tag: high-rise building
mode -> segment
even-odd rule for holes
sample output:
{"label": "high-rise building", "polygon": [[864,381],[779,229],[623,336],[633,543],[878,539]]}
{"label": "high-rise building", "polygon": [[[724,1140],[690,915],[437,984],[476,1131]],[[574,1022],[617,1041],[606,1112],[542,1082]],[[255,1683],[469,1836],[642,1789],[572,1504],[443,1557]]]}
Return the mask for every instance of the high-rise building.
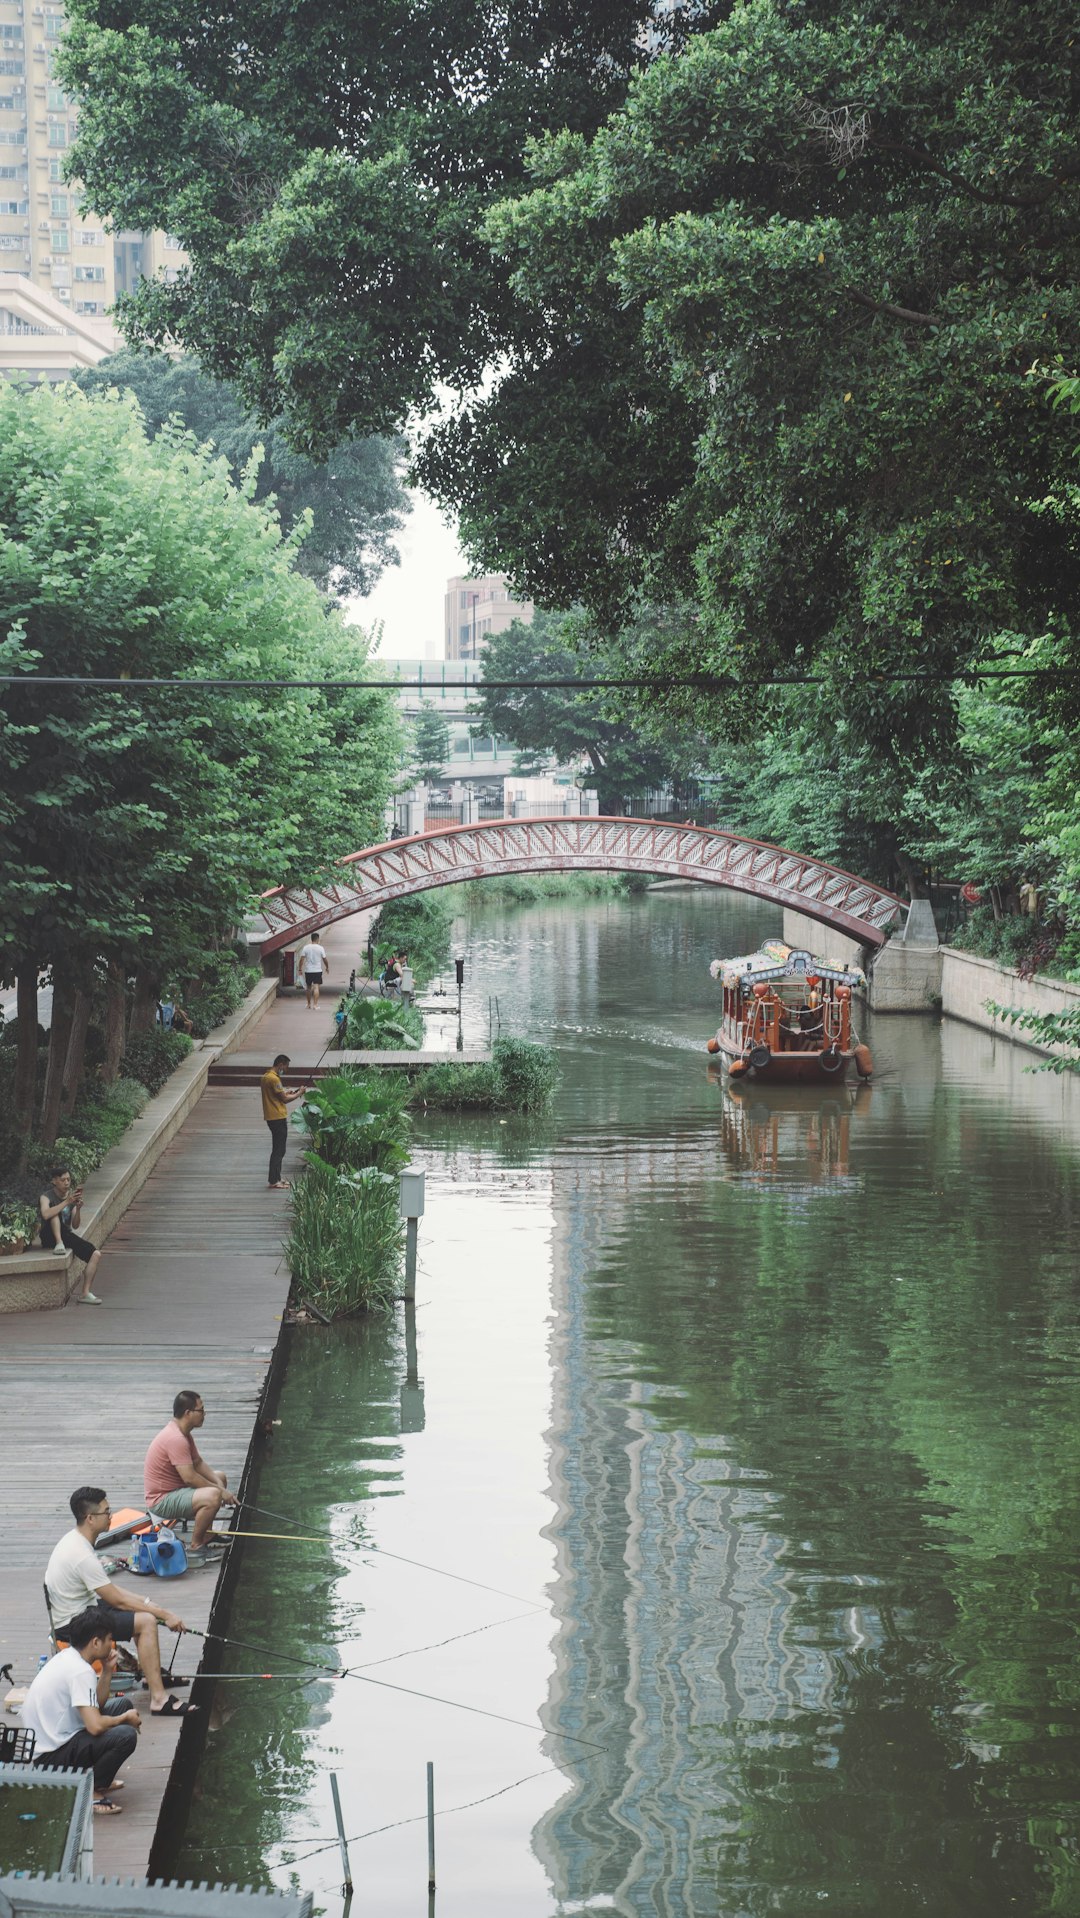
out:
{"label": "high-rise building", "polygon": [[[175,274],[185,258],[178,242],[164,234],[107,233],[99,217],[83,210],[81,192],[63,178],[64,163],[77,131],[77,105],[59,86],[53,68],[65,21],[59,0],[0,0],[0,273],[19,275],[35,290],[91,324],[101,321],[103,340],[119,343],[105,320],[118,291],[129,290],[143,277]],[[0,322],[0,372],[12,370],[3,353],[4,342],[15,335],[21,340],[19,366],[27,371],[27,337],[40,329],[7,312]],[[54,331],[44,376],[59,377],[63,352]],[[86,362],[76,356],[69,371]]]}
{"label": "high-rise building", "polygon": [[517,602],[510,594],[505,577],[501,575],[486,575],[478,578],[455,577],[448,580],[444,600],[445,656],[450,659],[475,659],[481,656],[492,633],[504,631],[517,619],[527,624],[532,620],[534,608],[530,602]]}

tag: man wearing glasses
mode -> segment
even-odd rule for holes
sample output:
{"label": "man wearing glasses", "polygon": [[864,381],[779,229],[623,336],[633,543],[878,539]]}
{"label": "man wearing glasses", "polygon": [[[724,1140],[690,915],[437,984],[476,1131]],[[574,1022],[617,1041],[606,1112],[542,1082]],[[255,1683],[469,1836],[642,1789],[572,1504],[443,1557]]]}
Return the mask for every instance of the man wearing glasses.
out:
{"label": "man wearing glasses", "polygon": [[151,1698],[151,1716],[182,1716],[190,1707],[169,1694],[162,1683],[158,1622],[177,1634],[187,1628],[173,1611],[149,1603],[144,1595],[133,1596],[111,1580],[95,1550],[95,1540],[110,1528],[111,1510],[103,1489],[83,1486],[73,1493],[69,1502],[76,1526],[55,1547],[46,1568],[45,1580],[54,1634],[60,1640],[71,1620],[92,1605],[106,1610],[114,1640],[134,1643],[139,1665]]}

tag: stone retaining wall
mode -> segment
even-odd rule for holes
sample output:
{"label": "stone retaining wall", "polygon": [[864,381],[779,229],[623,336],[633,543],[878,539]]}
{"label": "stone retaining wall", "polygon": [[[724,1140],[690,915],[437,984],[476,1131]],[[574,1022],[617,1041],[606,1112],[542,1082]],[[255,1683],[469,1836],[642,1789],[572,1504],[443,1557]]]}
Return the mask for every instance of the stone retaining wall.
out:
{"label": "stone retaining wall", "polygon": [[[86,1182],[81,1230],[93,1243],[102,1244],[148,1178],[161,1155],[207,1087],[210,1065],[234,1050],[276,996],[276,981],[265,977],[257,982],[236,1012],[212,1032],[180,1065]],[[56,1309],[65,1305],[76,1283],[71,1255],[31,1251],[0,1259],[0,1315],[21,1311]]]}
{"label": "stone retaining wall", "polygon": [[943,1012],[1045,1056],[1071,1054],[1071,1048],[1037,1046],[1028,1036],[986,1010],[986,1000],[1039,1013],[1059,1013],[1080,1008],[1080,985],[1039,975],[1031,979],[1021,979],[1016,972],[980,955],[952,947],[942,947],[941,999]]}

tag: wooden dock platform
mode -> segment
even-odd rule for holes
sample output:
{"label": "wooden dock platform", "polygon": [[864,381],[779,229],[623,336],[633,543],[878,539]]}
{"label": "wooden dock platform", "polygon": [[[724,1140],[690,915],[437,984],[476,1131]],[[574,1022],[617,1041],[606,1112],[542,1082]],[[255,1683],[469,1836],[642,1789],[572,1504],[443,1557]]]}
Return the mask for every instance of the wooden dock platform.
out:
{"label": "wooden dock platform", "polygon": [[[148,1442],[169,1418],[176,1391],[194,1387],[208,1406],[199,1448],[235,1489],[242,1473],[290,1285],[281,1250],[287,1195],[267,1190],[268,1136],[256,1090],[240,1085],[209,1088],[165,1152],[139,1195],[105,1243],[96,1288],[104,1302],[50,1312],[9,1314],[0,1323],[0,1664],[11,1663],[17,1684],[29,1683],[49,1642],[41,1580],[52,1547],[73,1522],[66,1501],[83,1484],[104,1486],[114,1507],[142,1504],[142,1464]],[[182,1721],[150,1720],[148,1695],[140,1689],[132,1700],[144,1715],[139,1747],[124,1771],[123,1816],[95,1821],[95,1874],[142,1879]],[[273,1004],[256,1029],[261,1056],[321,1046],[332,1029],[333,1007],[309,1014],[302,999]],[[168,1603],[190,1626],[206,1628],[219,1572],[209,1566],[171,1582],[116,1575],[125,1587],[151,1586],[154,1603]],[[201,1639],[181,1641],[175,1670],[196,1672]],[[346,969],[362,932],[333,927]],[[166,1665],[175,1639],[162,1634]]]}

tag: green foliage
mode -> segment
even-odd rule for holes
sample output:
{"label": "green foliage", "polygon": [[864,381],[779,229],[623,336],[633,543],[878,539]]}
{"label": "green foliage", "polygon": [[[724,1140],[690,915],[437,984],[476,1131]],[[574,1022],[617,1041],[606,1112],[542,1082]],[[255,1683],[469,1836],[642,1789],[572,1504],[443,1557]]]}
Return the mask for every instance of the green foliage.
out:
{"label": "green foliage", "polygon": [[258,969],[242,963],[234,950],[228,948],[201,954],[193,981],[176,996],[192,1020],[196,1037],[203,1038],[238,1008],[260,977]]}
{"label": "green foliage", "polygon": [[536,1044],[507,1037],[497,1038],[492,1049],[494,1066],[498,1077],[501,1101],[514,1110],[530,1110],[542,1107],[549,1103],[560,1076],[556,1053],[552,1049]]}
{"label": "green foliage", "polygon": [[410,1095],[409,1081],[403,1075],[379,1072],[367,1075],[348,1070],[319,1079],[302,1100],[294,1122],[302,1125],[310,1136],[313,1152],[336,1167],[357,1170],[373,1167],[382,1172],[398,1172],[408,1161],[407,1143],[409,1124],[406,1111]]}
{"label": "green foliage", "polygon": [[625,672],[624,662],[610,652],[583,652],[575,622],[539,611],[530,625],[516,620],[505,632],[492,634],[483,658],[484,680],[512,683],[486,688],[482,679],[474,712],[476,737],[493,734],[510,741],[531,764],[581,764],[581,784],[597,790],[601,812],[621,810],[624,796],[665,784],[678,774],[678,757],[670,745],[665,749],[645,736],[631,696],[614,691],[575,691],[572,687],[514,686],[513,681],[585,679]]}
{"label": "green foliage", "polygon": [[231,385],[203,373],[194,359],[159,353],[124,350],[75,375],[75,384],[89,394],[117,389],[134,392],[151,438],[177,417],[201,444],[209,441],[228,462],[234,485],[242,486],[256,450],[262,448],[252,498],[277,506],[285,533],[302,530],[296,565],[323,590],[343,596],[368,593],[386,566],[398,562],[392,540],[403,524],[410,505],[397,474],[404,443],[383,438],[344,441],[328,459],[316,464],[295,452],[287,443],[280,418],[262,427]]}
{"label": "green foliage", "polygon": [[175,1068],[194,1049],[191,1037],[173,1030],[155,1026],[131,1036],[123,1054],[123,1071],[125,1076],[138,1082],[152,1095],[160,1091]]}
{"label": "green foliage", "polygon": [[339,1030],[340,1048],[351,1050],[417,1050],[422,1043],[424,1035],[424,1017],[413,1005],[364,995],[353,995],[342,1003],[344,1018]]}
{"label": "green foliage", "polygon": [[430,782],[438,781],[442,777],[450,752],[449,726],[445,717],[430,701],[423,701],[412,726],[411,761],[421,779]]}
{"label": "green foliage", "polygon": [[[262,890],[297,877],[311,881],[360,834],[375,837],[400,745],[393,704],[378,694],[283,687],[265,698],[203,688],[191,693],[52,688],[46,696],[29,686],[8,691],[0,718],[0,824],[6,847],[0,882],[0,975],[52,965],[55,1045],[62,1051],[72,995],[92,992],[102,960],[145,977],[155,998],[165,978],[189,978]],[[27,393],[6,384],[0,393],[0,661],[14,674],[309,679],[357,672],[367,645],[294,569],[295,544],[283,540],[276,516],[233,487],[227,467],[172,425],[148,443],[132,400],[41,386]]]}
{"label": "green foliage", "polygon": [[467,1064],[450,1061],[427,1068],[417,1075],[415,1082],[415,1102],[424,1107],[454,1110],[494,1110],[500,1108],[502,1089],[500,1077],[494,1063]]}
{"label": "green foliage", "polygon": [[494,1043],[491,1063],[468,1064],[451,1061],[425,1069],[414,1081],[416,1102],[426,1107],[461,1110],[537,1111],[549,1105],[560,1076],[556,1052],[541,1045],[510,1038],[499,1038]]}
{"label": "green foliage", "polygon": [[79,1186],[95,1170],[103,1155],[95,1141],[60,1135],[51,1146],[35,1142],[29,1153],[27,1163],[27,1175],[36,1180],[42,1190],[52,1167],[58,1165],[66,1167],[70,1170],[74,1184]]}
{"label": "green foliage", "polygon": [[0,1198],[0,1251],[20,1245],[30,1245],[37,1235],[39,1215],[38,1211],[30,1202],[14,1198]]}
{"label": "green foliage", "polygon": [[450,939],[453,915],[452,906],[443,896],[440,888],[391,901],[381,909],[374,932],[379,944],[380,957],[407,950],[417,985],[424,985],[433,974],[445,966],[450,956]]}
{"label": "green foliage", "polygon": [[284,1252],[300,1298],[314,1302],[325,1316],[336,1318],[390,1306],[398,1287],[404,1233],[399,1211],[397,1177],[369,1165],[365,1169],[346,1171],[309,1153],[306,1171],[292,1189],[290,1229]]}
{"label": "green foliage", "polygon": [[[329,447],[353,432],[384,432],[428,411],[440,400],[439,383],[460,389],[481,382],[517,327],[505,273],[493,267],[479,224],[492,199],[522,182],[526,137],[547,125],[591,131],[624,94],[629,71],[659,38],[654,10],[642,0],[601,0],[568,10],[564,0],[484,0],[392,15],[371,0],[328,0],[317,9],[283,10],[265,0],[249,0],[240,13],[209,14],[192,0],[130,0],[117,16],[93,0],[70,0],[66,41],[55,67],[61,83],[79,97],[79,138],[70,160],[90,205],[120,227],[163,228],[179,236],[193,260],[172,284],[146,281],[120,308],[130,337],[183,340],[216,375],[233,378],[260,419],[284,414],[303,448]],[[238,39],[252,52],[237,59]]]}
{"label": "green foliage", "polygon": [[985,1007],[995,1016],[1029,1036],[1029,1041],[1038,1047],[1059,1046],[1069,1048],[1067,1052],[1042,1060],[1037,1070],[1056,1073],[1080,1072],[1080,1007],[1054,1013],[1041,1013],[1014,1007],[1007,1007],[988,999]]}

